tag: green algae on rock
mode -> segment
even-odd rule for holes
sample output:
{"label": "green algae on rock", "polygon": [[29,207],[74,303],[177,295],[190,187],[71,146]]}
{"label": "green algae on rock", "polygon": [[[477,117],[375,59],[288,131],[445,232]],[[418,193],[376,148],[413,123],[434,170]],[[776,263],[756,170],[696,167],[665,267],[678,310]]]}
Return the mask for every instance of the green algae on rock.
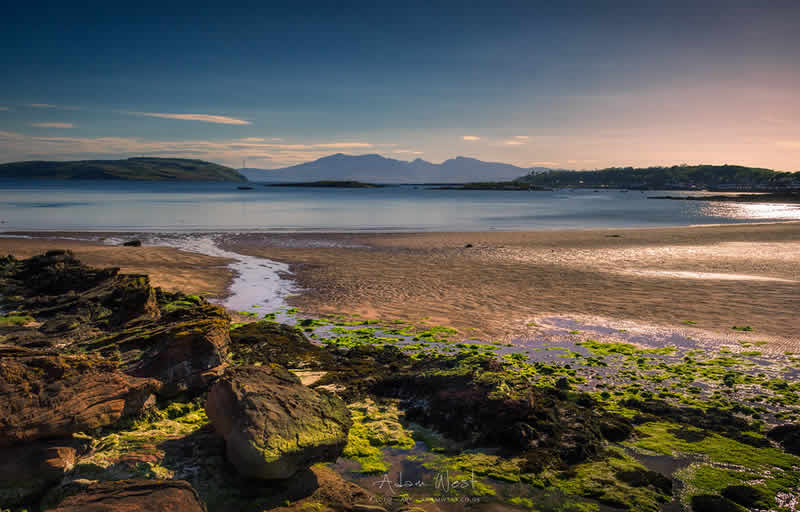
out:
{"label": "green algae on rock", "polygon": [[343,402],[335,396],[314,391],[302,385],[298,378],[279,366],[246,366],[230,368],[210,390],[206,405],[207,415],[217,431],[225,437],[227,457],[242,475],[264,479],[285,479],[317,462],[332,461],[342,453],[351,424],[348,410]]}

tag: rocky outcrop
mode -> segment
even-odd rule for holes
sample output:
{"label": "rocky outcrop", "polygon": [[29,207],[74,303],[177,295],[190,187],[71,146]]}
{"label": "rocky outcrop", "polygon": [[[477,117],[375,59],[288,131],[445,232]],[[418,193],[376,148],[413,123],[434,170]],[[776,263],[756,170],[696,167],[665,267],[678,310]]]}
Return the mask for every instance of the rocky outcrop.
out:
{"label": "rocky outcrop", "polygon": [[206,509],[196,492],[187,481],[175,480],[122,480],[103,482],[75,482],[61,490],[64,496],[56,506],[46,510],[52,512],[159,512],[165,511],[176,512],[205,512]]}
{"label": "rocky outcrop", "polygon": [[211,381],[223,370],[229,341],[229,317],[223,309],[195,296],[165,293],[151,288],[148,276],[119,274],[117,269],[98,270],[81,264],[69,251],[52,251],[20,262],[8,257],[1,272],[3,288],[12,296],[11,307],[24,311],[38,321],[38,326],[14,328],[5,333],[7,342],[26,347],[57,349],[62,352],[95,353],[119,361],[119,371],[134,377],[155,378],[161,382],[160,393],[164,396],[174,396],[182,392],[198,393],[206,390]]}
{"label": "rocky outcrop", "polygon": [[393,346],[381,348],[362,346],[338,355],[334,369],[321,379],[317,386],[340,386],[343,395],[351,399],[367,394],[402,399],[406,419],[431,427],[452,439],[474,447],[498,447],[510,454],[527,456],[526,471],[537,473],[547,467],[564,467],[591,459],[601,454],[607,441],[619,442],[630,436],[634,427],[628,419],[602,410],[589,395],[550,387],[531,386],[529,381],[504,368],[502,364],[492,357],[457,356],[453,357],[412,359]]}
{"label": "rocky outcrop", "polygon": [[330,363],[332,358],[328,351],[311,343],[301,331],[294,327],[269,321],[260,321],[246,324],[230,331],[232,357],[238,362],[245,364],[253,364],[257,363],[268,364],[273,363],[288,368],[319,368]]}
{"label": "rocky outcrop", "polygon": [[80,453],[84,448],[78,440],[62,440],[53,442],[37,442],[3,448],[3,457],[0,461],[0,506],[18,506],[35,500],[45,492],[50,486],[59,482],[67,471],[73,467]]}
{"label": "rocky outcrop", "polygon": [[70,292],[79,293],[96,286],[102,282],[114,277],[119,272],[118,268],[97,269],[80,263],[71,251],[53,250],[22,261],[11,271],[12,277],[22,285],[27,296],[44,295],[61,295]]}
{"label": "rocky outcrop", "polygon": [[0,447],[40,439],[68,437],[77,432],[113,424],[122,418],[139,413],[154,401],[154,393],[159,389],[159,383],[152,379],[135,378],[118,371],[115,363],[99,356],[27,355],[23,352],[16,356],[5,356],[0,362]]}
{"label": "rocky outcrop", "polygon": [[334,461],[341,453],[346,443],[351,421],[345,404],[336,397],[314,391],[302,385],[296,377],[280,366],[246,366],[228,369],[210,391],[206,405],[206,413],[217,431],[225,438],[227,458],[242,475],[264,479],[285,479],[317,462]]}
{"label": "rocky outcrop", "polygon": [[125,331],[115,335],[80,343],[86,350],[110,354],[119,353],[121,370],[130,376],[154,378],[163,383],[160,392],[161,396],[173,396],[186,391],[195,394],[208,388],[209,383],[223,370],[229,341],[228,330],[229,321],[221,307],[213,310],[216,314],[203,319],[195,319],[163,325],[146,326],[142,328]]}
{"label": "rocky outcrop", "polygon": [[3,287],[9,308],[23,310],[35,317],[42,324],[39,331],[48,336],[58,336],[59,346],[66,346],[75,341],[101,335],[104,331],[120,329],[139,323],[157,321],[160,315],[155,293],[147,276],[119,274],[117,268],[97,269],[83,265],[68,251],[49,251],[43,255],[20,261],[8,261],[3,270]]}

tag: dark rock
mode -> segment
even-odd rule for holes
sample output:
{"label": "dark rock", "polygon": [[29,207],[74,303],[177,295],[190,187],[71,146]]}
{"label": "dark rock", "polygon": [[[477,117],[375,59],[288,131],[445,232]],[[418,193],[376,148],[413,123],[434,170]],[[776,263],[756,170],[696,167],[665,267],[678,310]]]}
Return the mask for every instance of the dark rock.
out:
{"label": "dark rock", "polygon": [[[716,408],[701,409],[695,407],[674,405],[659,399],[649,399],[643,400],[631,398],[620,402],[625,407],[637,410],[642,413],[633,419],[634,423],[642,423],[654,421],[670,421],[694,426],[699,429],[715,432],[743,443],[758,447],[764,447],[769,446],[769,440],[756,436],[748,435],[748,432],[757,432],[759,428],[758,424],[752,424],[730,411]],[[674,434],[682,436],[685,441],[695,442],[700,440],[707,434],[696,431],[689,432],[684,429],[675,429]]]}
{"label": "dark rock", "polygon": [[[27,347],[67,349],[72,352],[95,353],[117,360],[121,371],[135,377],[154,377],[164,384],[158,389],[163,396],[173,396],[185,391],[196,393],[204,391],[224,368],[228,348],[230,319],[223,308],[211,304],[199,297],[158,292],[152,288],[146,275],[118,274],[116,269],[101,271],[83,265],[67,251],[53,251],[13,264],[3,284],[21,294],[20,308],[43,323],[39,328],[18,328],[9,333],[2,332],[8,342]],[[46,290],[48,295],[31,295],[31,287],[38,291]]]}
{"label": "dark rock", "polygon": [[74,465],[77,457],[84,448],[77,440],[63,440],[51,442],[36,442],[3,448],[3,457],[0,461],[0,503],[4,506],[19,506],[37,501],[49,487],[58,483],[63,477]]}
{"label": "dark rock", "polygon": [[[494,362],[486,361],[469,373],[451,372],[446,370],[426,371],[418,367],[408,371],[389,371],[371,388],[376,394],[406,399],[406,419],[434,427],[455,441],[466,442],[475,446],[498,446],[510,453],[530,453],[528,470],[536,472],[550,465],[560,466],[578,463],[601,454],[605,440],[603,431],[612,433],[615,439],[625,439],[632,429],[628,421],[620,416],[600,411],[588,395],[566,392],[555,388],[534,387],[522,380],[516,380],[514,374],[501,371],[491,372]],[[435,364],[448,364],[440,360]]]}
{"label": "dark rock", "polygon": [[71,251],[53,250],[41,255],[32,257],[22,261],[19,269],[13,274],[13,278],[23,284],[29,295],[57,295],[72,291],[78,292],[87,290],[116,275],[119,269],[115,268],[101,269],[96,269],[82,264],[76,259]]}
{"label": "dark rock", "polygon": [[106,293],[99,296],[97,302],[112,311],[110,321],[112,327],[126,326],[134,321],[138,323],[157,320],[160,316],[160,310],[157,303],[155,291],[150,285],[149,277],[146,275],[124,274],[116,277],[112,284],[111,289]]}
{"label": "dark rock", "polygon": [[599,420],[599,428],[602,435],[606,440],[613,442],[620,442],[630,437],[633,431],[633,426],[627,418],[615,415],[603,415]]}
{"label": "dark rock", "polygon": [[131,240],[123,243],[122,245],[128,247],[140,247],[143,245],[142,244],[141,240]]}
{"label": "dark rock", "polygon": [[188,482],[179,480],[121,480],[101,482],[77,482],[66,486],[62,491],[64,496],[56,506],[46,510],[50,512],[158,512],[164,511],[177,512],[205,512],[206,508],[195,491]]}
{"label": "dark rock", "polygon": [[311,468],[315,481],[315,488],[311,494],[287,507],[281,507],[273,509],[269,512],[301,512],[306,511],[315,504],[323,503],[333,510],[342,511],[357,511],[361,505],[375,502],[375,496],[356,484],[345,480],[336,472],[322,465]]}
{"label": "dark rock", "polygon": [[257,363],[268,364],[273,363],[289,368],[319,368],[330,364],[332,357],[328,351],[311,343],[299,329],[290,326],[267,321],[261,321],[246,324],[230,331],[232,357],[237,362],[244,364],[252,364]]}
{"label": "dark rock", "polygon": [[747,509],[723,497],[714,495],[696,495],[691,498],[691,506],[693,512],[747,512]]}
{"label": "dark rock", "polygon": [[721,491],[721,495],[734,502],[747,508],[768,509],[771,507],[769,496],[765,491],[746,485],[733,485],[725,488]]}
{"label": "dark rock", "polygon": [[344,448],[351,423],[348,410],[343,402],[334,396],[314,391],[302,385],[296,377],[283,368],[274,365],[229,368],[209,392],[206,408],[207,415],[217,431],[225,438],[227,458],[245,476],[264,479],[285,479],[317,462],[335,461]]}
{"label": "dark rock", "polygon": [[673,483],[671,479],[657,472],[640,469],[625,471],[620,471],[616,473],[617,478],[623,482],[627,483],[633,487],[651,487],[664,495],[668,496],[672,494]]}
{"label": "dark rock", "polygon": [[135,377],[150,377],[160,380],[163,385],[159,393],[163,396],[174,396],[182,392],[196,393],[205,390],[210,384],[224,369],[225,357],[229,341],[229,319],[221,309],[218,316],[178,323],[156,328],[143,332],[133,332],[121,339],[116,339],[114,345],[122,354],[122,367],[124,372]]}
{"label": "dark rock", "polygon": [[135,378],[124,374],[118,370],[115,363],[97,356],[20,355],[13,357],[4,356],[0,363],[0,446],[8,446],[17,443],[49,438],[68,437],[77,432],[113,424],[121,418],[137,414],[153,402],[153,394],[160,388],[156,380]]}
{"label": "dark rock", "polygon": [[800,425],[796,424],[785,424],[774,427],[765,435],[770,439],[779,443],[784,450],[795,455],[800,455]]}
{"label": "dark rock", "polygon": [[79,328],[88,322],[87,318],[76,315],[60,315],[47,320],[43,324],[39,329],[41,333],[49,336],[57,334],[63,334]]}

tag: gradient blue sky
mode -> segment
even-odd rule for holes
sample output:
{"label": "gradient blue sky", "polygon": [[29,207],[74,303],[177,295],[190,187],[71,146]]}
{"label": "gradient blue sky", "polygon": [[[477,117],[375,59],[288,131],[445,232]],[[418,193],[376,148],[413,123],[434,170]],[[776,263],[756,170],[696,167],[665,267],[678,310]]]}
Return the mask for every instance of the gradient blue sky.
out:
{"label": "gradient blue sky", "polygon": [[332,153],[376,153],[400,159],[422,158],[436,162],[459,155],[520,165],[574,168],[683,163],[737,163],[800,171],[800,2],[465,2],[306,4],[295,8],[254,1],[250,6],[226,2],[207,9],[190,2],[163,2],[126,7],[88,2],[69,7],[34,2],[5,7],[0,27],[0,160],[110,158],[147,155],[201,158],[236,166],[274,168],[306,161]]}

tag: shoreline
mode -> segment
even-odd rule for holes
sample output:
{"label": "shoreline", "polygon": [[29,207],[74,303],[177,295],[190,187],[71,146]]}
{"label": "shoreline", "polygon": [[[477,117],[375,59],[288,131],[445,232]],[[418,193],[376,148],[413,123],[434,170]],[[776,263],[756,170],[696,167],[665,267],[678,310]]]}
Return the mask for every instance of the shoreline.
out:
{"label": "shoreline", "polygon": [[204,230],[110,230],[106,229],[95,231],[90,229],[78,230],[52,229],[26,229],[0,230],[0,238],[18,238],[23,239],[42,234],[54,235],[60,238],[68,236],[87,235],[104,237],[141,235],[146,236],[169,235],[268,235],[287,236],[296,235],[300,236],[353,235],[434,235],[449,234],[476,235],[494,233],[542,233],[565,232],[595,232],[615,230],[669,230],[687,228],[761,226],[778,225],[800,225],[800,219],[760,221],[762,220],[721,223],[658,225],[591,227],[569,227],[555,226],[550,228],[542,227],[527,229],[518,229],[493,228],[489,230],[439,230],[367,228],[363,229],[340,230],[320,228],[300,230],[287,229],[279,230],[218,229]]}
{"label": "shoreline", "polygon": [[[800,349],[792,313],[800,306],[800,221],[693,226],[564,230],[466,232],[306,233],[216,233],[220,249],[248,257],[263,258],[286,265],[301,295],[288,297],[287,303],[313,315],[347,312],[373,319],[417,321],[428,316],[433,323],[455,327],[467,335],[507,341],[532,335],[526,324],[544,316],[597,317],[613,322],[633,321],[657,327],[685,327],[684,321],[698,322],[698,328],[728,335],[732,325],[754,325],[754,333],[790,350]],[[215,282],[212,297],[224,298],[237,275],[225,267],[232,262],[156,246],[133,248],[54,239],[79,232],[9,232],[34,238],[2,238],[0,253],[18,247],[21,253],[70,245],[99,259],[99,263],[152,274],[156,284],[197,294],[203,283]],[[164,258],[188,278],[180,281],[166,274]],[[113,233],[90,233],[94,237]]]}

